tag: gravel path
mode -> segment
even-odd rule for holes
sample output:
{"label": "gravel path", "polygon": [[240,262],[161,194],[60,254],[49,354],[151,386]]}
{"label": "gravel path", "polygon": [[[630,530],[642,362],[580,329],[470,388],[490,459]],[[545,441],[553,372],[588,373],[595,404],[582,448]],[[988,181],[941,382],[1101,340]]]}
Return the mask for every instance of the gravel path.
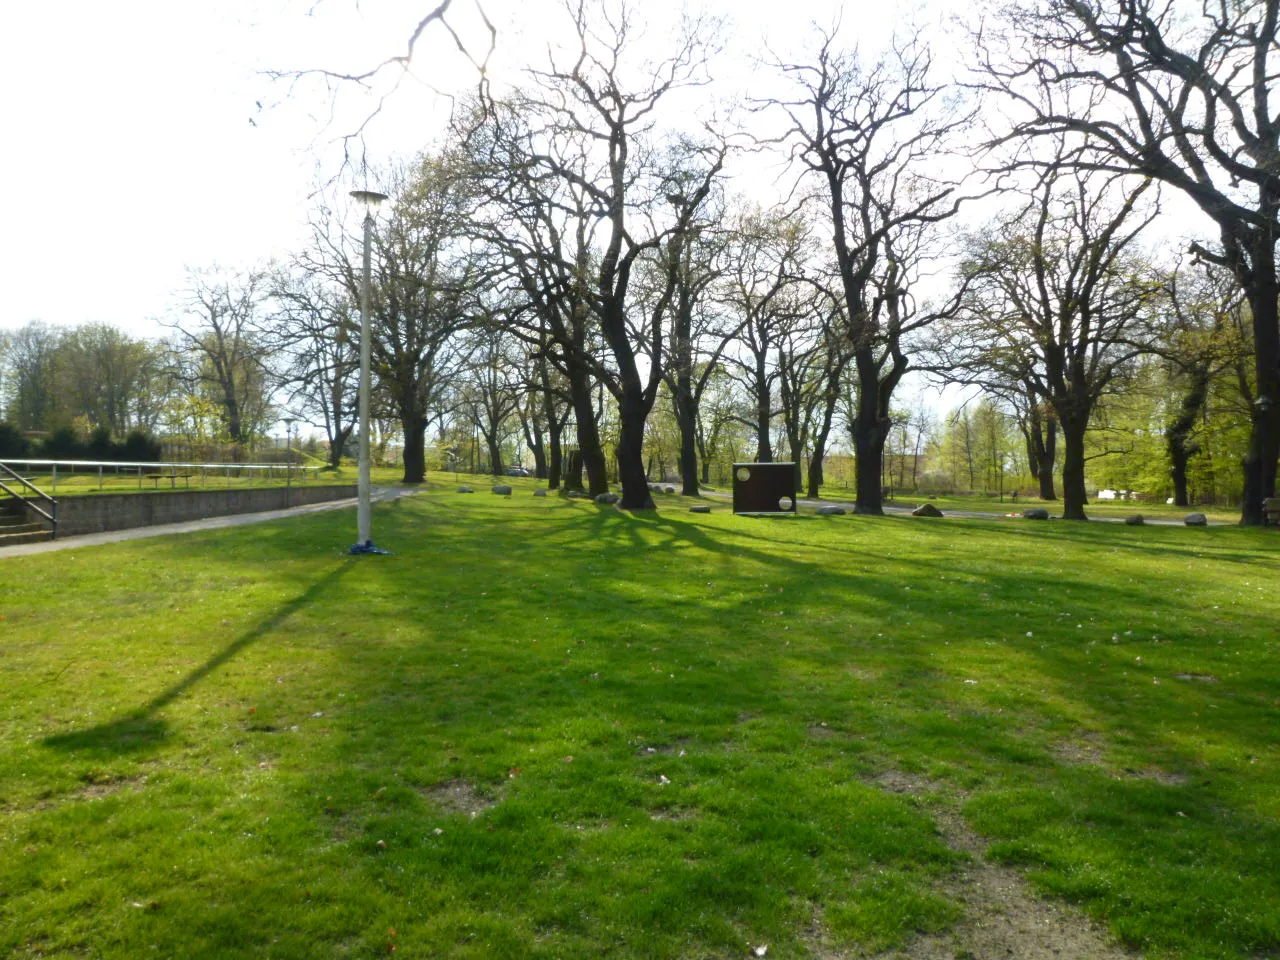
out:
{"label": "gravel path", "polygon": [[[1009,513],[948,509],[944,511],[945,518],[995,519],[1007,519],[1012,514],[1020,519],[1023,507],[1011,503]],[[797,502],[798,506],[814,508],[821,506],[841,506],[852,514],[855,505],[852,501],[814,500],[799,498]],[[895,504],[884,504],[883,509],[886,514],[909,515],[918,503],[911,506],[902,506]],[[1145,524],[1181,527],[1185,525],[1182,520],[1176,520],[1145,517]],[[1094,517],[1087,518],[1092,522],[1113,523],[1124,523],[1124,519],[1117,517]],[[731,494],[716,492],[704,492],[703,496],[709,496],[724,500],[732,500]],[[1225,526],[1232,525],[1220,521],[1209,521],[1209,526]]]}

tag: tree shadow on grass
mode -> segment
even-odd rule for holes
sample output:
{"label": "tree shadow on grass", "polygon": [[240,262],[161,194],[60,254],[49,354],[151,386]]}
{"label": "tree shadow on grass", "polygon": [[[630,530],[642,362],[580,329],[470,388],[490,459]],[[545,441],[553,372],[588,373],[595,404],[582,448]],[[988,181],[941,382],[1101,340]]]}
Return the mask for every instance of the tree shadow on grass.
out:
{"label": "tree shadow on grass", "polygon": [[168,722],[158,713],[248,647],[282,625],[286,620],[324,595],[360,559],[350,558],[308,586],[304,591],[250,628],[180,680],[127,715],[86,729],[51,735],[42,740],[43,745],[61,751],[94,753],[102,756],[121,755],[152,747],[164,741],[169,735]]}

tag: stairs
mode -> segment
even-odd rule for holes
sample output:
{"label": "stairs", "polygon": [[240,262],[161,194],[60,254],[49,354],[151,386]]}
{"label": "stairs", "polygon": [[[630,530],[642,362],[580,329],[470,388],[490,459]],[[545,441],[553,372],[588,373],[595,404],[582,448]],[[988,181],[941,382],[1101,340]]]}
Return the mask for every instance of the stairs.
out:
{"label": "stairs", "polygon": [[52,538],[52,532],[41,523],[31,521],[22,501],[15,497],[0,497],[0,552],[7,546],[36,542],[42,542]]}

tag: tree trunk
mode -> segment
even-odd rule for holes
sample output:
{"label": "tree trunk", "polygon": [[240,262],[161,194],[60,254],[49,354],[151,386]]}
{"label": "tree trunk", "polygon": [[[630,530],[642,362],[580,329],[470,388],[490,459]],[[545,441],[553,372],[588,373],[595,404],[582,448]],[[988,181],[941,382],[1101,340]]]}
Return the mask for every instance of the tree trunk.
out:
{"label": "tree trunk", "polygon": [[1191,372],[1191,379],[1183,395],[1177,415],[1165,430],[1166,446],[1170,461],[1170,473],[1174,488],[1174,504],[1181,507],[1189,506],[1187,483],[1187,469],[1190,458],[1199,448],[1189,437],[1205,405],[1211,375],[1210,364],[1201,362],[1197,364]]}
{"label": "tree trunk", "polygon": [[855,453],[855,514],[883,515],[882,468],[884,447],[890,428],[888,417],[881,415],[879,400],[880,390],[878,371],[871,349],[861,349],[856,356],[858,375],[858,404],[853,425],[853,434]]}
{"label": "tree trunk", "polygon": [[819,437],[815,439],[814,448],[809,462],[807,480],[808,484],[807,495],[809,499],[817,499],[820,494],[820,489],[824,481],[823,462],[825,454],[825,437]]}
{"label": "tree trunk", "polygon": [[562,441],[563,423],[553,417],[548,426],[548,457],[547,472],[548,490],[558,489],[561,483],[563,450]]}
{"label": "tree trunk", "polygon": [[1246,291],[1253,316],[1255,374],[1257,399],[1251,410],[1251,428],[1248,448],[1242,464],[1244,477],[1241,525],[1263,525],[1266,521],[1262,500],[1276,495],[1277,462],[1280,457],[1280,312],[1277,307],[1277,298],[1280,288],[1277,283],[1273,246],[1264,241],[1253,253],[1254,281]]}
{"label": "tree trunk", "polygon": [[503,466],[496,432],[493,434],[485,433],[485,438],[489,459],[489,471],[491,476],[501,476],[503,472]]}
{"label": "tree trunk", "polygon": [[1085,482],[1085,436],[1087,425],[1087,419],[1080,422],[1061,420],[1064,444],[1063,481],[1063,519],[1086,520],[1085,505],[1087,501]]}
{"label": "tree trunk", "polygon": [[691,377],[682,369],[677,375],[673,400],[676,418],[680,433],[680,470],[682,481],[682,493],[687,496],[697,496],[699,492],[698,459],[697,452],[697,405],[694,398]]}
{"label": "tree trunk", "polygon": [[402,482],[408,484],[419,484],[425,481],[425,434],[427,426],[427,417],[415,414],[402,414],[401,421],[404,437],[403,461],[404,471]]}
{"label": "tree trunk", "polygon": [[609,491],[604,453],[601,446],[594,402],[589,376],[586,370],[571,365],[568,376],[571,398],[575,416],[578,446],[587,476],[588,493],[593,497]]}
{"label": "tree trunk", "polygon": [[335,437],[330,439],[330,445],[328,461],[330,466],[335,469],[339,467],[341,458],[345,450],[346,445],[354,428],[354,425],[349,425],[339,432]]}
{"label": "tree trunk", "polygon": [[760,463],[773,462],[771,441],[771,423],[772,417],[770,388],[767,380],[764,360],[757,357],[756,374],[756,420],[757,446],[755,460]]}
{"label": "tree trunk", "polygon": [[826,388],[824,392],[822,416],[814,436],[813,450],[808,471],[808,497],[813,500],[819,497],[820,488],[824,481],[823,465],[825,457],[825,447],[830,435],[835,413],[840,397],[840,384],[847,362],[843,361],[828,370]]}
{"label": "tree trunk", "polygon": [[704,433],[700,420],[697,425],[696,433],[697,455],[700,462],[701,470],[701,484],[707,487],[710,483],[710,461],[708,457],[707,447]]}
{"label": "tree trunk", "polygon": [[622,488],[620,506],[624,509],[653,509],[655,505],[650,494],[643,456],[644,427],[648,411],[642,397],[639,385],[626,384],[623,389],[619,407],[620,428],[616,454],[619,481]]}
{"label": "tree trunk", "polygon": [[1037,466],[1036,476],[1039,485],[1040,499],[1054,502],[1057,498],[1054,486],[1054,473],[1056,462],[1057,435],[1058,427],[1056,419],[1050,419],[1043,425],[1037,420],[1033,437],[1036,445],[1033,459]]}

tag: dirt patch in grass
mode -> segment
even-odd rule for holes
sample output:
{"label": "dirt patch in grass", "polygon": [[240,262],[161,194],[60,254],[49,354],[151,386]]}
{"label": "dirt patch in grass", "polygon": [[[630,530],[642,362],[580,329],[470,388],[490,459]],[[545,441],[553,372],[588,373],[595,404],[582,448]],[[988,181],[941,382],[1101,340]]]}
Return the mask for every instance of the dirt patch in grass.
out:
{"label": "dirt patch in grass", "polygon": [[690,820],[696,817],[697,813],[696,808],[656,808],[649,811],[650,820],[665,822],[678,822]]}
{"label": "dirt patch in grass", "polygon": [[[139,790],[146,782],[148,776],[142,774],[129,777],[110,777],[98,779],[92,779],[77,789],[63,793],[44,795],[25,809],[41,811],[49,810],[69,802],[86,801],[90,802],[100,800],[127,790]],[[7,812],[21,810],[25,808],[14,805],[6,805],[0,808]]]}
{"label": "dirt patch in grass", "polygon": [[831,728],[824,723],[820,723],[815,725],[810,725],[807,729],[808,736],[812,739],[819,740],[828,740],[832,739],[843,738],[844,734],[840,731]]}
{"label": "dirt patch in grass", "polygon": [[924,794],[936,792],[941,789],[942,784],[921,775],[898,770],[888,770],[870,779],[872,784],[889,792],[916,796]]}
{"label": "dirt patch in grass", "polygon": [[643,744],[636,749],[636,756],[663,755],[684,755],[690,740],[686,737],[681,737],[667,743],[661,744]]}
{"label": "dirt patch in grass", "polygon": [[112,778],[91,782],[63,798],[71,800],[98,800],[118,793],[127,789],[139,789],[147,780],[146,774],[137,776]]}
{"label": "dirt patch in grass", "polygon": [[1059,760],[1067,764],[1103,766],[1105,762],[1105,755],[1102,743],[1094,734],[1082,733],[1068,739],[1058,741],[1050,747],[1051,753]]}
{"label": "dirt patch in grass", "polygon": [[1050,750],[1059,761],[1074,765],[1087,765],[1103,768],[1117,780],[1149,780],[1171,787],[1185,786],[1191,779],[1184,773],[1169,771],[1153,767],[1116,769],[1108,766],[1102,742],[1092,734],[1082,734],[1071,739],[1059,741],[1051,746]]}
{"label": "dirt patch in grass", "polygon": [[1191,779],[1187,774],[1151,767],[1138,770],[1124,770],[1117,779],[1142,780],[1149,780],[1168,787],[1179,787],[1187,785]]}
{"label": "dirt patch in grass", "polygon": [[455,779],[424,788],[419,791],[424,798],[443,808],[446,812],[474,817],[493,806],[499,801],[495,793],[481,793],[475,786],[465,779]]}
{"label": "dirt patch in grass", "polygon": [[[939,884],[938,890],[960,905],[965,915],[950,931],[917,937],[904,948],[874,955],[881,960],[1003,960],[1016,957],[1022,960],[1120,960],[1133,956],[1111,942],[1106,932],[1072,908],[1039,899],[1016,870],[985,861],[986,843],[957,812],[947,809],[930,811],[945,842],[954,849],[969,854],[972,859],[959,867],[954,875]],[[937,786],[916,775],[891,770],[874,781],[892,792],[920,794]],[[832,951],[819,935],[813,952],[826,960],[868,958],[866,953]]]}

